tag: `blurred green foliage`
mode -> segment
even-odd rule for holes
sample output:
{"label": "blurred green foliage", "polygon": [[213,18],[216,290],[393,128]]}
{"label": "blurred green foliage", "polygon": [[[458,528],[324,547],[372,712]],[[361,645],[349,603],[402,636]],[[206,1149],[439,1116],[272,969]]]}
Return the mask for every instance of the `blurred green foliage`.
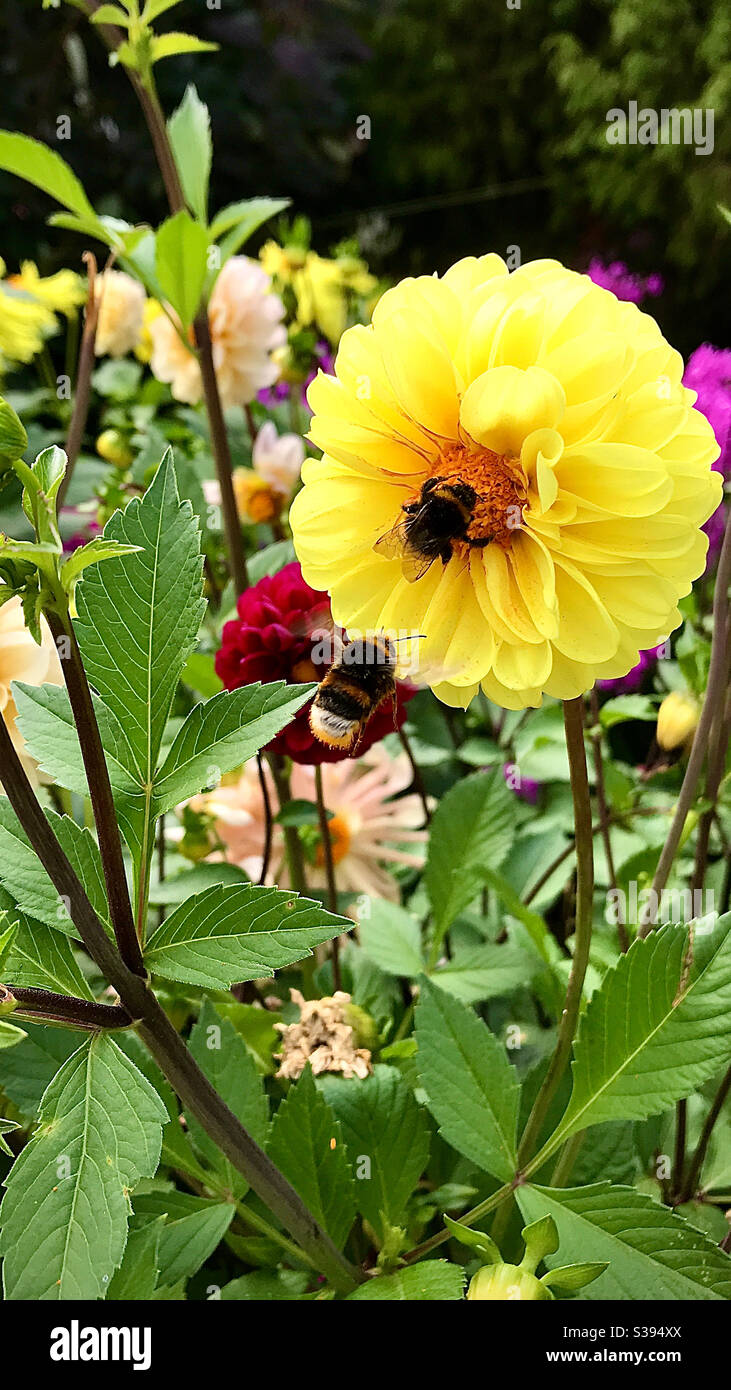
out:
{"label": "blurred green foliage", "polygon": [[[546,3],[447,0],[258,0],[215,8],[187,0],[159,21],[159,28],[186,28],[221,45],[218,54],[171,59],[157,69],[164,105],[170,111],[191,78],[211,108],[215,146],[213,204],[262,192],[287,195],[314,220],[314,243],[321,251],[355,230],[374,270],[387,275],[444,268],[460,255],[518,245],[523,259],[552,254],[581,269],[595,255],[626,260],[635,271],[664,273],[667,288],[657,312],[667,333],[686,354],[702,339],[725,343],[723,280],[729,232],[716,207],[730,200],[728,104],[731,75],[731,11],[724,0],[550,0]],[[110,72],[100,40],[72,6],[41,12],[40,0],[5,0],[9,40],[1,58],[5,123],[59,146],[104,210],[138,218],[162,215],[163,197],[133,93],[121,72]],[[711,107],[715,112],[715,149],[704,157],[688,145],[609,146],[605,113],[633,101],[650,108]],[[4,179],[9,193],[0,250],[10,264],[36,248],[46,202]],[[78,244],[53,231],[40,251],[44,266],[78,263]],[[60,114],[72,115],[71,140],[58,144],[55,122]],[[362,116],[370,117],[370,139],[362,136]]]}

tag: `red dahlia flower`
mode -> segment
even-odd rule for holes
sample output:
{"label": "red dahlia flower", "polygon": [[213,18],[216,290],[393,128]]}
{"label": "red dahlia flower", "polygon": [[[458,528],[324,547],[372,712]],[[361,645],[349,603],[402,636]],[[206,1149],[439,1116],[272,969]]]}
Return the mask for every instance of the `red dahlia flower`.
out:
{"label": "red dahlia flower", "polygon": [[[221,647],[216,656],[216,672],[226,688],[230,691],[251,683],[284,680],[291,684],[323,679],[329,665],[313,661],[313,651],[321,645],[322,630],[331,623],[329,595],[314,590],[303,580],[299,563],[294,561],[274,575],[265,577],[242,594],[237,603],[238,617],[224,624]],[[309,702],[288,726],[267,746],[268,750],[290,756],[295,762],[309,765],[339,761],[350,754],[342,750],[333,749],[315,739],[309,728]],[[357,748],[359,756],[406,720],[405,702],[416,692],[409,684],[398,683],[396,715],[390,703],[383,706],[371,719]]]}

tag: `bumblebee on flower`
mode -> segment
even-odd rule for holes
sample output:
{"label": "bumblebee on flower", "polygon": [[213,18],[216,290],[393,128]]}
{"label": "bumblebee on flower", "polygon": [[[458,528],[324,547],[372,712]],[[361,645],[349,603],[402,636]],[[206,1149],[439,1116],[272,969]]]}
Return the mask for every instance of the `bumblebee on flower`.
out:
{"label": "bumblebee on flower", "polygon": [[[449,673],[430,684],[445,703],[466,707],[480,687],[491,700],[510,709],[540,704],[543,693],[571,700],[601,679],[622,677],[637,664],[639,653],[665,640],[681,621],[677,603],[703,571],[708,541],[700,528],[720,503],[721,480],[710,466],[719,453],[710,425],[694,407],[695,393],[682,385],[683,363],[649,315],[554,261],[537,261],[510,273],[498,255],[457,262],[444,276],[404,280],[378,302],[371,327],[354,326],[342,336],[333,377],[320,373],[307,394],[314,413],[310,436],[324,456],[304,462],[302,488],[289,514],[306,581],[330,593],[334,620],[346,628],[424,632],[420,655],[425,668]],[[475,494],[464,534],[453,537],[446,553],[415,579],[402,553],[384,553],[383,538],[404,522],[430,479],[457,481]]]}

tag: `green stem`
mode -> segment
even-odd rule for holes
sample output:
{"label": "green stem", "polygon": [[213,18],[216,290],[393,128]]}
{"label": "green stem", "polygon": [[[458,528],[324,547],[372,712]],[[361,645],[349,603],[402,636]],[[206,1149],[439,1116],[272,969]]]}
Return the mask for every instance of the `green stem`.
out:
{"label": "green stem", "polygon": [[574,1164],[585,1139],[586,1131],[584,1130],[579,1132],[566,1142],[560,1154],[552,1174],[550,1186],[559,1187],[566,1185],[573,1169]]}
{"label": "green stem", "polygon": [[[286,851],[292,887],[299,893],[306,894],[307,890],[304,855],[301,841],[296,826],[288,825],[283,827]],[[290,788],[283,757],[279,754],[271,753],[268,757],[275,785],[280,812],[291,798]]]}
{"label": "green stem", "polygon": [[590,793],[587,772],[583,725],[583,698],[578,698],[564,702],[564,716],[574,810],[577,862],[576,920],[573,955],[563,1013],[559,1025],[557,1044],[542,1085],[536,1098],[519,1147],[518,1164],[520,1169],[531,1155],[568,1062],[577,1025],[591,941],[594,875]]}
{"label": "green stem", "polygon": [[145,974],[141,949],[132,911],[121,843],[108,770],[91,694],[72,622],[67,612],[63,619],[55,610],[48,608],[46,615],[59,655],[78,735],[91,798],[112,923],[121,957],[131,972],[141,976]]}
{"label": "green stem", "polygon": [[684,1183],[680,1195],[680,1202],[690,1200],[696,1192],[713,1130],[731,1090],[731,1067],[729,1067],[720,1086],[706,1117],[698,1144],[688,1168]]}
{"label": "green stem", "polygon": [[675,814],[656,869],[647,907],[644,911],[638,935],[645,938],[653,928],[659,908],[660,895],[667,883],[689,813],[693,805],[714,719],[721,709],[725,698],[727,660],[726,655],[728,612],[728,592],[731,579],[731,509],[729,509],[724,539],[717,572],[713,606],[713,632],[709,673],[705,698],[676,807]]}
{"label": "green stem", "polygon": [[[318,763],[315,767],[316,802],[326,878],[328,906],[331,912],[338,914],[338,898],[331,836],[323,791],[322,767]],[[331,943],[331,960],[334,990],[340,990],[342,985],[339,955],[339,938],[335,937]]]}

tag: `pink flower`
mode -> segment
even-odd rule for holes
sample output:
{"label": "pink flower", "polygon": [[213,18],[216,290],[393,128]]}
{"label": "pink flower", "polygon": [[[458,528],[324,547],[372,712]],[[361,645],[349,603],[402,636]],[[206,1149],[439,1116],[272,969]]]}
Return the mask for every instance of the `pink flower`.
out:
{"label": "pink flower", "polygon": [[299,435],[292,433],[278,435],[275,425],[270,421],[266,421],[260,428],[253,445],[252,460],[253,469],[276,493],[280,494],[288,502],[299,479],[304,456],[304,442]]}
{"label": "pink flower", "polygon": [[[326,808],[333,813],[329,825],[338,890],[345,893],[362,894],[398,901],[398,886],[385,867],[389,863],[421,868],[423,857],[403,847],[423,843],[429,837],[423,827],[423,809],[418,794],[401,795],[412,782],[412,769],[405,754],[392,759],[382,746],[375,746],[361,759],[323,765],[323,795]],[[225,859],[241,866],[255,882],[261,874],[265,840],[265,809],[255,759],[246,764],[238,781],[197,798],[191,803],[196,810],[204,810],[216,818],[216,831],[225,847]],[[282,828],[274,824],[267,883],[289,885]],[[315,801],[315,775],[312,766],[293,765],[290,791],[293,799]],[[326,883],[322,845],[318,845],[315,863],[307,866],[308,887],[325,889]],[[273,816],[279,811],[279,802],[268,768],[264,770]]]}

